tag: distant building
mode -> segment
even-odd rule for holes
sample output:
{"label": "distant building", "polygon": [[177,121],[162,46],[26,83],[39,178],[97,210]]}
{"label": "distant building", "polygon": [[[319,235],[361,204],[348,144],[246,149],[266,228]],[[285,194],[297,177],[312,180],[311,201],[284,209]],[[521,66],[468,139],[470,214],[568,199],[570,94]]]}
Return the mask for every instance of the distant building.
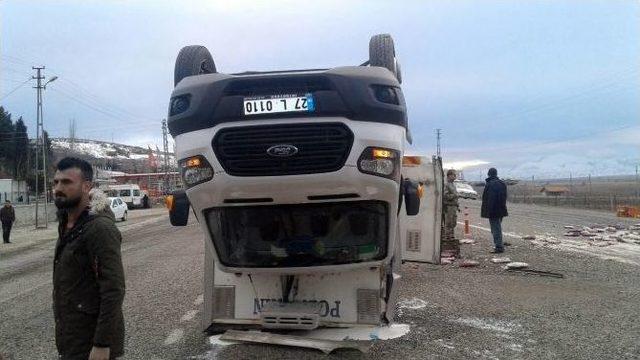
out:
{"label": "distant building", "polygon": [[26,203],[28,198],[28,191],[26,181],[16,180],[9,178],[0,178],[0,207],[7,199],[14,203]]}
{"label": "distant building", "polygon": [[562,196],[567,195],[570,193],[570,189],[564,186],[559,186],[550,185],[543,187],[540,191],[542,194],[543,192],[545,196]]}

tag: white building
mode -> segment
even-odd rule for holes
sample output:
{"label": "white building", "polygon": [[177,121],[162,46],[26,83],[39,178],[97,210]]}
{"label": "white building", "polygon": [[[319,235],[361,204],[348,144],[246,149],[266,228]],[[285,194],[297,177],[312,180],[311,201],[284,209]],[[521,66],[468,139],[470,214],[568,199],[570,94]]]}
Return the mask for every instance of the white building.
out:
{"label": "white building", "polygon": [[26,181],[22,181],[10,179],[0,179],[0,205],[7,199],[14,203],[19,203],[26,202],[28,197]]}

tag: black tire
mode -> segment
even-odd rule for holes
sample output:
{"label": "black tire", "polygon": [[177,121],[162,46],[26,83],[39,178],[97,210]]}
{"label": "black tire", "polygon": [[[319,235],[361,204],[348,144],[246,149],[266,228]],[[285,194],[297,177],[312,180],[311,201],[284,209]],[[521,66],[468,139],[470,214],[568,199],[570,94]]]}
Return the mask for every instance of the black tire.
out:
{"label": "black tire", "polygon": [[394,43],[390,34],[379,34],[371,37],[369,44],[369,66],[377,66],[386,68],[394,74],[400,83],[401,81],[401,74],[399,73],[395,53]]}
{"label": "black tire", "polygon": [[206,47],[198,45],[191,45],[182,48],[177,56],[174,71],[174,86],[178,84],[183,78],[190,76],[209,73],[215,73],[217,72],[215,64],[211,55]]}
{"label": "black tire", "polygon": [[122,220],[123,222],[127,221],[127,211],[125,211],[123,215]]}

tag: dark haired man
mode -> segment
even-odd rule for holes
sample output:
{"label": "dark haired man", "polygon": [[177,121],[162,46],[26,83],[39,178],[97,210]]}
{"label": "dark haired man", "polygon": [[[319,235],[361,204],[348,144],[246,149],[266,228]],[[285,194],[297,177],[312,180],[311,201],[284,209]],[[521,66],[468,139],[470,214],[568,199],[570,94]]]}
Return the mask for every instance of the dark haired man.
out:
{"label": "dark haired man", "polygon": [[504,253],[504,246],[502,238],[502,230],[501,225],[503,217],[508,216],[506,205],[507,193],[507,189],[505,183],[499,179],[495,168],[489,168],[488,175],[483,193],[481,209],[481,217],[489,219],[492,234],[494,241],[494,249],[491,253]]}
{"label": "dark haired man", "polygon": [[92,190],[93,171],[91,165],[84,160],[68,157],[58,162],[54,180],[54,195],[59,217],[59,238],[55,252],[53,278],[53,299],[56,330],[56,346],[62,359],[88,359],[92,360],[113,359],[123,355],[124,335],[124,324],[122,306],[125,290],[125,282],[120,250],[121,236],[115,225],[114,216],[109,207],[109,203],[103,192],[96,189]]}
{"label": "dark haired man", "polygon": [[15,220],[15,212],[11,204],[11,201],[7,199],[4,205],[0,210],[0,221],[2,225],[3,235],[3,243],[10,243],[10,234],[13,223]]}

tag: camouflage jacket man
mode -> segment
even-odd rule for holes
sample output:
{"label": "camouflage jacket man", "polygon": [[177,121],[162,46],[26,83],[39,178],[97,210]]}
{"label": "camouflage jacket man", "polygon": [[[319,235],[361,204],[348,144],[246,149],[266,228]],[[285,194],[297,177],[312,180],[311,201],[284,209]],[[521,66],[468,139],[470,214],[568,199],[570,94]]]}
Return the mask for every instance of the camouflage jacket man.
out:
{"label": "camouflage jacket man", "polygon": [[445,208],[451,206],[451,207],[455,207],[457,211],[458,203],[458,195],[457,190],[453,181],[447,181],[444,186],[443,201]]}
{"label": "camouflage jacket man", "polygon": [[56,345],[63,359],[86,359],[93,346],[110,347],[110,357],[114,358],[124,355],[124,322],[122,310],[122,304],[125,292],[125,282],[121,256],[121,235],[114,222],[115,220],[106,197],[100,190],[92,190],[90,205],[82,214],[72,229],[66,230],[67,220],[65,214],[60,215],[59,238],[56,246],[53,275],[53,304],[56,329]]}

